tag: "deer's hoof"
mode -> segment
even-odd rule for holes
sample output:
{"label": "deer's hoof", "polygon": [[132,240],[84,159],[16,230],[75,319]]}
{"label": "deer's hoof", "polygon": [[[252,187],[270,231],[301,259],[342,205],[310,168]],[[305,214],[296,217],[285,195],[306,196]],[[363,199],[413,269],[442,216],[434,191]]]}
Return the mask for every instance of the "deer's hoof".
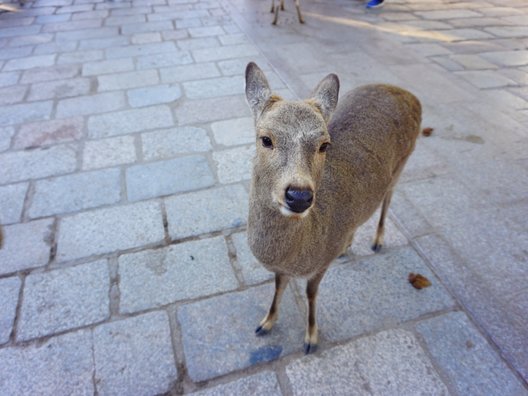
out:
{"label": "deer's hoof", "polygon": [[270,333],[270,330],[268,329],[266,329],[261,325],[256,328],[255,333],[258,336],[264,336]]}
{"label": "deer's hoof", "polygon": [[304,343],[303,347],[305,355],[309,354],[314,353],[317,351],[318,345],[316,344],[308,343]]}
{"label": "deer's hoof", "polygon": [[375,253],[379,253],[381,250],[383,245],[381,244],[373,244],[371,247],[371,248]]}

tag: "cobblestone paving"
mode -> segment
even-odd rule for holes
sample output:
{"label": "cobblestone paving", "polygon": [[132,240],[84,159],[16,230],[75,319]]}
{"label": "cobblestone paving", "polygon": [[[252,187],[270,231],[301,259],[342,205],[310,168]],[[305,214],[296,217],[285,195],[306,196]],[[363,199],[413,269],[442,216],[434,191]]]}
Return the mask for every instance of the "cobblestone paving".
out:
{"label": "cobblestone paving", "polygon": [[[525,0],[386,0],[384,8],[368,12],[360,0],[303,0],[306,25],[298,25],[293,3],[287,3],[276,27],[272,27],[268,1],[250,0],[37,0],[27,2],[18,13],[0,13],[0,222],[5,237],[0,256],[0,395],[38,395],[275,394],[279,395],[380,394],[527,395],[528,367],[528,5]],[[343,92],[362,83],[386,82],[404,86],[422,99],[425,126],[434,128],[433,136],[421,139],[396,191],[387,227],[386,247],[376,256],[368,248],[375,226],[375,217],[358,230],[353,248],[333,265],[321,285],[319,319],[321,351],[311,357],[302,355],[305,308],[302,280],[291,284],[285,294],[281,318],[270,336],[255,338],[253,331],[269,305],[273,288],[272,276],[252,257],[245,238],[250,162],[254,152],[251,114],[245,102],[243,79],[245,64],[253,59],[265,70],[273,88],[286,98],[305,97],[320,79],[332,71],[339,75]],[[432,287],[417,292],[406,282],[408,272],[419,272],[432,279]]]}

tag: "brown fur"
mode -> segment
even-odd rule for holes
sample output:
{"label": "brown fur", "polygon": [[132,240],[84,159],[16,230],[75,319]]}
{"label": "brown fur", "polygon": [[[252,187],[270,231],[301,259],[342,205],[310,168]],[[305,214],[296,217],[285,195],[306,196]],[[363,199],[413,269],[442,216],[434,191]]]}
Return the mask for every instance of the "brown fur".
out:
{"label": "brown fur", "polygon": [[[254,113],[257,136],[257,152],[254,162],[250,198],[248,225],[248,241],[253,254],[268,269],[283,278],[282,290],[290,277],[308,277],[307,293],[309,304],[309,318],[305,341],[305,350],[308,354],[317,346],[317,326],[315,322],[315,301],[318,285],[330,263],[351,245],[355,229],[368,220],[383,201],[382,213],[374,246],[376,251],[381,247],[383,236],[383,223],[394,187],[406,161],[413,150],[420,131],[421,109],[419,101],[410,93],[398,87],[387,85],[369,85],[360,87],[346,94],[336,108],[339,83],[336,75],[330,75],[322,80],[309,100],[293,102],[281,100],[272,95],[265,76],[255,64],[250,63],[246,70],[246,96]],[[300,214],[286,211],[282,208],[286,189],[292,186],[313,191],[313,204],[307,211]],[[279,297],[269,310],[274,312],[264,319],[256,332],[269,331],[276,319]],[[264,136],[273,140],[273,148],[264,147],[260,140]],[[330,142],[326,153],[319,152],[320,144]]]}

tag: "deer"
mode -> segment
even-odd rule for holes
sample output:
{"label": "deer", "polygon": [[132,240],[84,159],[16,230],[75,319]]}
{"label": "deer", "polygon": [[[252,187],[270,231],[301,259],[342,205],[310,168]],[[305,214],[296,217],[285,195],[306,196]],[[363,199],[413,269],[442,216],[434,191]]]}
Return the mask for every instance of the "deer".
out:
{"label": "deer", "polygon": [[[272,23],[272,25],[276,25],[278,21],[279,8],[279,6],[281,11],[285,11],[284,0],[279,0],[280,4],[276,6],[275,5],[275,0],[272,0],[271,11],[269,12],[274,13],[274,17]],[[300,0],[294,0],[298,18],[298,20],[300,24],[304,24],[304,19],[301,13],[300,4]]]}
{"label": "deer", "polygon": [[396,86],[384,84],[371,84],[358,87],[345,94],[338,103],[340,82],[336,74],[330,74],[321,80],[307,100],[287,101],[272,93],[264,72],[251,61],[245,69],[245,91],[247,101],[253,115],[256,134],[256,153],[254,158],[250,185],[247,236],[249,246],[256,259],[268,270],[275,273],[275,292],[268,312],[255,330],[257,337],[268,334],[277,320],[281,298],[290,278],[305,278],[308,315],[303,347],[305,354],[315,352],[318,346],[318,328],[316,320],[316,301],[319,284],[332,261],[346,252],[352,243],[356,229],[368,220],[381,205],[381,213],[372,248],[377,253],[383,246],[385,220],[395,186],[406,162],[414,149],[420,131],[421,117],[421,104],[413,94]]}

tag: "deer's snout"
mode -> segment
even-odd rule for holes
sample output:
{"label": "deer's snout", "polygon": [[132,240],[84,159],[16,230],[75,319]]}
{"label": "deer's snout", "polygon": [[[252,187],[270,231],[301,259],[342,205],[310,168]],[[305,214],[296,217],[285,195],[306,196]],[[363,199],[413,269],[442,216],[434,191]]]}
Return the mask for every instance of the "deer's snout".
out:
{"label": "deer's snout", "polygon": [[312,205],[313,201],[313,191],[310,189],[306,189],[289,186],[286,190],[285,195],[285,201],[288,206],[290,210],[296,213],[301,213],[308,209]]}

